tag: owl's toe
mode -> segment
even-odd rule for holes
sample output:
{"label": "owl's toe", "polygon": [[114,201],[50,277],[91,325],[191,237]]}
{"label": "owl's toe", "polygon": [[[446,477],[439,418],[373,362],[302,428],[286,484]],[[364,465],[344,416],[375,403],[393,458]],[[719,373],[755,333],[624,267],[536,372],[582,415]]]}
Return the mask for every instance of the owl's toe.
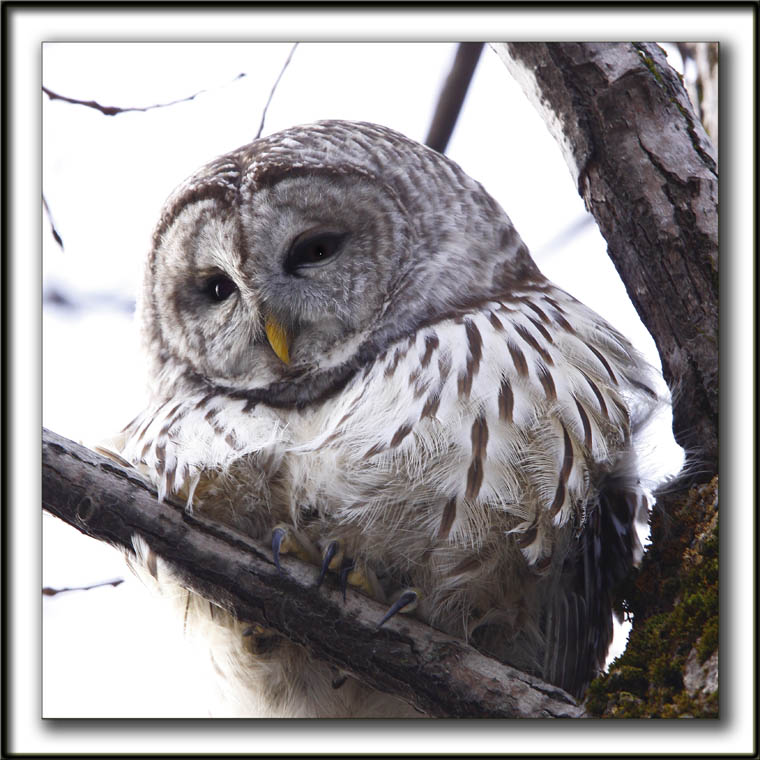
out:
{"label": "owl's toe", "polygon": [[346,580],[348,584],[372,598],[380,602],[386,602],[386,596],[382,587],[378,580],[376,575],[372,568],[366,564],[360,564],[354,563],[347,573]]}
{"label": "owl's toe", "polygon": [[283,572],[280,562],[281,555],[287,554],[291,554],[305,561],[315,563],[316,550],[305,536],[296,533],[294,529],[284,524],[279,524],[274,527],[272,531],[272,550],[274,563],[280,573]]}
{"label": "owl's toe", "polygon": [[350,557],[343,557],[339,572],[339,586],[343,594],[344,603],[346,599],[346,590],[349,585],[381,603],[387,600],[383,589],[371,567],[364,563],[360,563]]}
{"label": "owl's toe", "polygon": [[347,589],[349,585],[378,601],[384,602],[386,597],[383,589],[371,567],[364,562],[360,562],[345,554],[345,542],[338,538],[325,541],[317,587],[321,585],[328,571],[337,572],[339,585],[345,602]]}
{"label": "owl's toe", "polygon": [[401,592],[384,616],[377,625],[378,628],[382,626],[392,617],[398,613],[407,613],[411,612],[416,608],[421,595],[419,589],[411,588]]}
{"label": "owl's toe", "polygon": [[260,655],[272,651],[281,640],[280,636],[275,630],[267,628],[259,624],[254,624],[245,628],[241,634],[245,643],[244,645],[250,652]]}

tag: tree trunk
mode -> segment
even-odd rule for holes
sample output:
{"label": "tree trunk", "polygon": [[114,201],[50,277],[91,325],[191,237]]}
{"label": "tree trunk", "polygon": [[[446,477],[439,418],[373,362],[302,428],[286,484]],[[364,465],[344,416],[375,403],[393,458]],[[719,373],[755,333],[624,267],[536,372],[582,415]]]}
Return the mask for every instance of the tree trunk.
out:
{"label": "tree trunk", "polygon": [[493,43],[493,47],[533,101],[560,144],[579,191],[607,241],[609,253],[645,326],[651,332],[660,354],[665,378],[674,392],[674,435],[679,444],[696,457],[691,466],[698,482],[708,482],[718,471],[718,183],[715,151],[691,105],[680,80],[657,45],[641,43]]}
{"label": "tree trunk", "polygon": [[637,43],[496,43],[492,45],[533,102],[560,144],[579,191],[607,241],[608,251],[642,320],[658,346],[665,378],[673,391],[674,435],[687,452],[686,477],[696,484],[688,493],[660,493],[652,518],[651,542],[638,576],[619,592],[619,606],[634,617],[627,651],[589,688],[586,705],[592,715],[609,717],[714,717],[718,716],[718,187],[716,154],[679,79],[656,44]]}

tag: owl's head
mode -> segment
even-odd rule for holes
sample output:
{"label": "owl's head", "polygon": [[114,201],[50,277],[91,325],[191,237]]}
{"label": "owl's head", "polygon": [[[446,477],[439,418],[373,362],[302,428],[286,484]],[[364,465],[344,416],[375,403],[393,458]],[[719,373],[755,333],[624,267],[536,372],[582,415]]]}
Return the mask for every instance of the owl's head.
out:
{"label": "owl's head", "polygon": [[366,123],[328,121],[292,128],[256,141],[213,161],[190,178],[169,198],[156,231],[146,270],[141,316],[157,393],[167,396],[181,383],[252,394],[275,404],[306,404],[341,387],[354,372],[396,340],[426,325],[541,277],[507,216],[482,188],[449,159],[386,128]]}

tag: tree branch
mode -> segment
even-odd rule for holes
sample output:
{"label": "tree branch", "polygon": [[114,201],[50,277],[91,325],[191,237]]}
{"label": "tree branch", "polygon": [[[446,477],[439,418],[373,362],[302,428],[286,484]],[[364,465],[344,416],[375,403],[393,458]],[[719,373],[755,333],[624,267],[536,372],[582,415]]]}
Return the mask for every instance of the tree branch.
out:
{"label": "tree branch", "polygon": [[709,481],[718,470],[718,268],[717,165],[715,151],[691,105],[686,92],[657,45],[640,43],[493,43],[494,48],[537,107],[560,144],[579,191],[607,241],[609,253],[644,324],[652,334],[660,354],[664,376],[674,392],[674,435],[688,453],[698,453],[700,469],[691,465],[698,481]]}
{"label": "tree branch", "polygon": [[[71,104],[84,106],[98,111],[107,116],[114,116],[122,113],[131,112],[146,112],[150,110],[172,106],[177,104],[194,100],[200,95],[211,91],[210,88],[200,90],[186,97],[163,103],[158,103],[142,107],[130,107],[108,106],[103,105],[96,101],[92,100],[87,101],[66,96],[55,92],[42,85],[42,91],[47,95],[50,100],[59,100]],[[239,74],[231,81],[235,82],[247,76],[245,72]]]}
{"label": "tree branch", "polygon": [[255,140],[262,136],[261,135],[264,128],[266,116],[267,112],[281,79],[289,65],[299,43],[295,42],[292,47],[273,85],[266,103],[263,110],[260,125]]}
{"label": "tree branch", "polygon": [[43,206],[49,221],[51,233],[54,239],[63,251],[64,250],[64,246],[62,238],[57,229],[50,209],[44,194],[42,195]]}
{"label": "tree branch", "polygon": [[428,134],[425,141],[426,145],[441,153],[445,153],[446,148],[457,121],[473,75],[481,54],[484,43],[480,42],[461,42],[458,47],[454,62],[442,88]]}
{"label": "tree branch", "polygon": [[135,471],[124,467],[50,431],[43,429],[42,474],[42,507],[89,536],[131,550],[134,533],[143,537],[151,549],[177,569],[189,589],[222,605],[239,619],[271,628],[307,649],[312,656],[337,666],[373,688],[396,695],[432,717],[582,717],[586,714],[565,691],[489,658],[463,642],[439,632],[410,617],[395,617],[379,629],[376,625],[386,610],[374,601],[350,590],[344,603],[339,588],[324,586],[316,591],[317,569],[294,558],[283,557],[284,574],[279,574],[271,560],[271,550],[224,526],[187,513],[181,505],[160,501]]}

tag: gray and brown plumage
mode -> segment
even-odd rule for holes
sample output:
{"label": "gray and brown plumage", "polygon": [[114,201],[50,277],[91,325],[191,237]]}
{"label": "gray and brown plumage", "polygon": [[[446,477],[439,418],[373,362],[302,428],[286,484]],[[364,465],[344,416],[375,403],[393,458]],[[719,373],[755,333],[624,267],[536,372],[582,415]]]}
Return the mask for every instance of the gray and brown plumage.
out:
{"label": "gray and brown plumage", "polygon": [[[646,519],[646,484],[636,458],[640,428],[663,400],[663,382],[620,333],[541,274],[506,214],[488,194],[452,161],[384,127],[330,120],[261,138],[208,164],[178,189],[165,205],[147,262],[141,316],[153,402],[120,436],[120,453],[149,476],[161,494],[178,493],[196,510],[274,545],[300,554],[334,574],[350,556],[356,586],[388,603],[411,587],[420,619],[577,695],[603,663],[612,636],[612,591],[641,556],[634,522]],[[311,716],[411,716],[414,710],[351,679],[333,689],[334,673],[289,642],[249,628],[185,592],[178,592],[187,628],[203,631],[217,667],[237,690],[236,714]],[[170,588],[171,568],[157,578]]]}

